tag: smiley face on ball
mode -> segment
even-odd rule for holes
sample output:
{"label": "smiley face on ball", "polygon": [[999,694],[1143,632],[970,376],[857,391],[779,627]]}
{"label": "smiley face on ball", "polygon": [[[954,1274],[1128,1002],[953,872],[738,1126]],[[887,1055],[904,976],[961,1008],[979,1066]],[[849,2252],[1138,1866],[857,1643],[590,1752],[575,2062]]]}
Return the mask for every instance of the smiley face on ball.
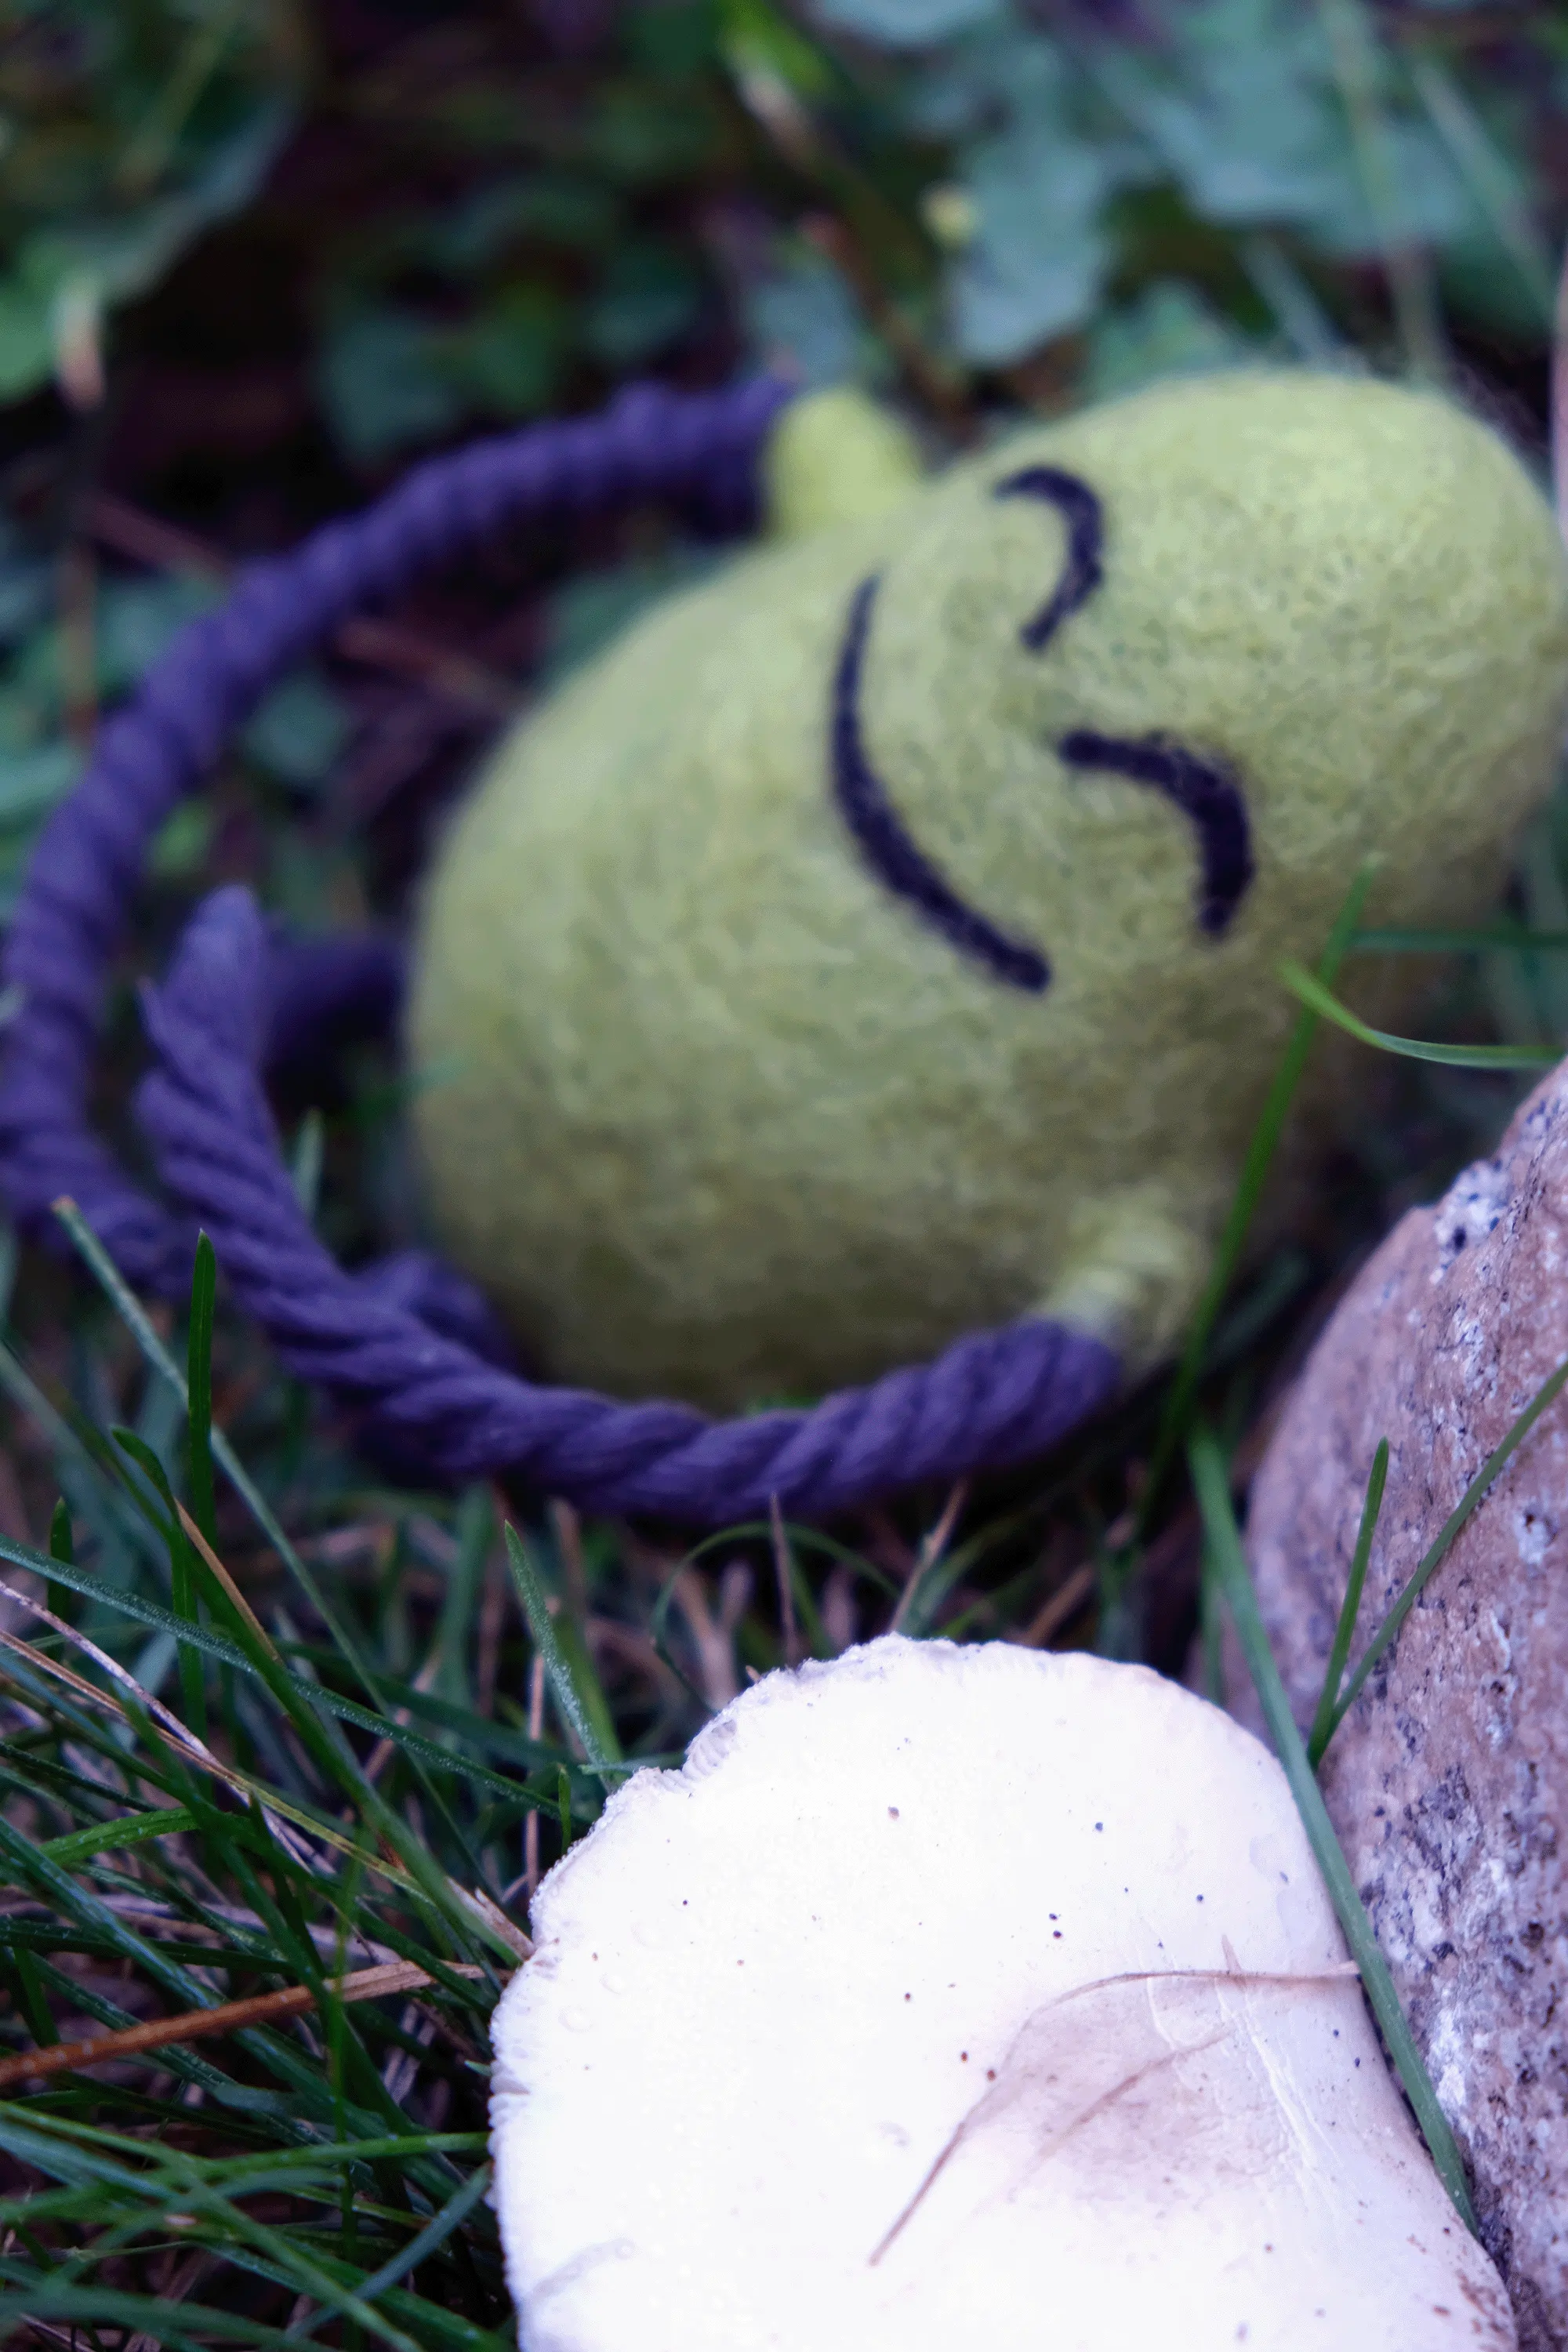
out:
{"label": "smiley face on ball", "polygon": [[[1141,1364],[1171,1344],[1201,1284],[1250,1128],[1293,1016],[1278,963],[1315,956],[1362,859],[1378,856],[1377,920],[1447,924],[1477,919],[1495,898],[1515,829],[1550,782],[1568,674],[1568,590],[1552,514],[1510,451],[1451,404],[1370,382],[1286,373],[1190,381],[1024,434],[927,485],[842,501],[852,519],[750,554],[650,614],[507,738],[451,829],[426,900],[409,1032],[415,1066],[444,1073],[415,1103],[431,1212],[444,1244],[509,1314],[531,1360],[561,1379],[721,1406],[824,1390],[933,1352],[965,1329],[1040,1311],[1095,1330]],[[781,447],[812,425],[804,402],[777,428]]]}
{"label": "smiley face on ball", "polygon": [[[963,897],[915,842],[867,752],[860,714],[861,682],[879,579],[873,573],[858,585],[851,599],[834,678],[830,762],[834,797],[855,842],[880,879],[954,946],[1005,983],[1040,993],[1050,984],[1051,962],[1037,944],[1010,937]],[[1075,726],[1054,747],[1068,767],[1119,775],[1163,794],[1194,825],[1199,865],[1196,918],[1203,930],[1217,937],[1227,928],[1254,872],[1248,817],[1241,787],[1224,761],[1158,735],[1122,740]],[[1045,602],[1018,629],[1019,643],[1031,654],[1044,656],[1061,626],[1103,586],[1104,518],[1100,500],[1087,482],[1060,467],[1036,464],[1005,474],[991,489],[994,498],[1026,497],[1045,501],[1059,515],[1065,532],[1058,575]]]}

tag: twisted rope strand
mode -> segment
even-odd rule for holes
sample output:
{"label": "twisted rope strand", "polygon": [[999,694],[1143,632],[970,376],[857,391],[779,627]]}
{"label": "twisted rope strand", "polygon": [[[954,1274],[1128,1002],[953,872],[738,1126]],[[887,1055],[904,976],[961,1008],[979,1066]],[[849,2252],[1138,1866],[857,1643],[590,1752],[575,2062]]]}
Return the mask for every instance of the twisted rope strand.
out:
{"label": "twisted rope strand", "polygon": [[23,1009],[9,1029],[0,1089],[0,1192],[22,1225],[39,1230],[62,1191],[70,1192],[133,1284],[174,1297],[188,1284],[189,1244],[185,1229],[132,1183],[86,1123],[86,1097],[107,975],[152,839],[177,803],[201,784],[230,737],[271,685],[353,613],[391,598],[419,576],[524,520],[653,498],[699,501],[721,520],[747,511],[756,449],[788,388],[763,377],[726,393],[686,397],[648,385],[628,387],[602,417],[546,424],[425,463],[366,513],[325,526],[290,554],[248,566],[225,606],[187,625],[150,673],[134,700],[103,728],[87,773],[40,834],[5,951],[4,979],[22,992]]}
{"label": "twisted rope strand", "polygon": [[1040,1450],[1111,1392],[1118,1369],[1108,1349],[1042,1320],[964,1338],[930,1367],[907,1368],[805,1412],[777,1411],[719,1423],[675,1403],[625,1404],[581,1391],[537,1386],[489,1364],[395,1306],[367,1298],[320,1243],[301,1213],[254,1064],[258,1001],[265,983],[265,930],[249,893],[233,887],[212,895],[188,927],[163,986],[146,994],[146,1021],[159,1060],[140,1093],[137,1110],[170,1188],[206,1226],[233,1289],[295,1373],[356,1402],[407,1463],[455,1481],[500,1468],[592,1509],[652,1514],[706,1524],[763,1513],[772,1498],[800,1516],[818,1516],[899,1485],[1007,1464]]}
{"label": "twisted rope strand", "polygon": [[[7,947],[4,977],[24,992],[0,1076],[0,1190],[19,1222],[36,1226],[62,1192],[72,1194],[132,1283],[174,1297],[189,1283],[191,1218],[206,1225],[235,1294],[293,1371],[354,1403],[371,1438],[408,1473],[454,1481],[501,1472],[592,1509],[648,1514],[706,1526],[782,1507],[816,1517],[902,1485],[1011,1464],[1042,1451],[1112,1394],[1120,1367],[1104,1345],[1038,1318],[963,1338],[930,1365],[906,1368],[803,1412],[770,1412],[720,1423],[674,1402],[634,1403],[526,1382],[448,1332],[481,1333],[483,1316],[459,1279],[411,1255],[393,1269],[350,1276],[321,1244],[299,1206],[258,1074],[268,1035],[299,1029],[306,958],[269,968],[267,929],[247,891],[217,891],[189,924],[164,986],[143,996],[157,1065],[140,1090],[137,1110],[178,1217],[141,1193],[86,1124],[86,1095],[106,975],[152,836],[275,679],[357,609],[392,596],[417,574],[523,517],[649,497],[699,499],[732,516],[749,501],[757,451],[786,389],[764,379],[726,394],[689,397],[634,386],[600,419],[542,426],[426,464],[365,515],[325,527],[291,555],[251,567],[225,607],[183,631],[129,707],[105,728],[88,773],[40,836]],[[322,992],[352,999],[362,980],[327,953],[318,966]],[[376,987],[374,949],[362,977],[372,1000]]]}

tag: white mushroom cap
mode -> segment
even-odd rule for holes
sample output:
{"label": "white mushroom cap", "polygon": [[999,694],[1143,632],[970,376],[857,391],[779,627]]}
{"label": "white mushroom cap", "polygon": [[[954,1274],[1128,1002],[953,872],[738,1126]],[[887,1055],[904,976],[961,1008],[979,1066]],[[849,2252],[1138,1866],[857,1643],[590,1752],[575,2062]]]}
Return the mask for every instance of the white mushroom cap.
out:
{"label": "white mushroom cap", "polygon": [[493,2021],[495,2195],[522,2344],[544,2352],[1207,2352],[1247,2343],[1271,2352],[1498,2352],[1517,2341],[1500,2283],[1453,2211],[1387,2073],[1282,1772],[1268,1752],[1213,1706],[1143,1669],[997,1644],[965,1648],[891,1638],[757,1684],[700,1734],[682,1770],[638,1774],[539,1890],[536,1957],[515,1976]]}

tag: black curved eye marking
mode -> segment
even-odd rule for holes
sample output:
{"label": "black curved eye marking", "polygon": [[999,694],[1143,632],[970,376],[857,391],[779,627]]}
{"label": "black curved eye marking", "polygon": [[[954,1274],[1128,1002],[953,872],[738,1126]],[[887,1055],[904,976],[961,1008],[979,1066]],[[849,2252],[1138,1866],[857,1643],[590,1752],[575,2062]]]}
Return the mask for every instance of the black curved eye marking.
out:
{"label": "black curved eye marking", "polygon": [[905,827],[886,790],[866,757],[860,731],[858,703],[864,655],[879,580],[874,575],[860,583],[852,599],[834,681],[831,734],[832,779],[836,801],[850,831],[874,873],[891,892],[906,900],[961,953],[986,967],[997,979],[1031,992],[1044,992],[1050,981],[1049,962],[1033,945],[1009,937],[963,899],[936,866],[924,856]]}
{"label": "black curved eye marking", "polygon": [[[1224,933],[1255,873],[1248,819],[1238,782],[1226,766],[1157,736],[1133,741],[1079,730],[1068,733],[1057,747],[1068,765],[1113,772],[1162,792],[1192,821],[1198,835],[1203,871],[1197,906],[1200,927],[1213,937]],[[1057,467],[1029,467],[996,484],[994,495],[1039,497],[1054,505],[1068,527],[1068,551],[1061,575],[1047,604],[1020,630],[1021,641],[1031,651],[1041,652],[1064,620],[1083,605],[1103,583],[1103,514],[1099,498],[1083,480]]]}
{"label": "black curved eye marking", "polygon": [[997,482],[992,494],[998,498],[1024,496],[1044,499],[1055,507],[1068,528],[1068,550],[1061,576],[1045,604],[1020,630],[1021,642],[1029,651],[1041,652],[1062,622],[1083,605],[1103,583],[1103,514],[1098,496],[1080,478],[1055,467],[1034,465]]}
{"label": "black curved eye marking", "polygon": [[[865,653],[879,581],[874,575],[861,583],[852,597],[834,680],[831,735],[832,782],[837,807],[873,873],[959,951],[1004,982],[1031,992],[1044,992],[1052,979],[1049,961],[1033,943],[1011,937],[970,906],[916,844],[865,754],[858,709]],[[1130,740],[1079,729],[1068,732],[1056,748],[1068,767],[1105,771],[1161,792],[1192,822],[1202,860],[1196,914],[1201,929],[1215,938],[1226,930],[1255,874],[1247,807],[1238,781],[1223,761],[1201,756],[1159,734]],[[1067,524],[1067,551],[1060,576],[1044,605],[1019,629],[1021,642],[1029,652],[1043,652],[1061,625],[1103,585],[1103,513],[1100,499],[1081,478],[1051,466],[1031,466],[1004,478],[993,488],[995,498],[1031,497],[1051,503]]]}
{"label": "black curved eye marking", "polygon": [[1225,932],[1255,874],[1247,807],[1235,775],[1218,760],[1205,760],[1159,735],[1131,741],[1078,729],[1063,738],[1057,746],[1058,756],[1070,767],[1112,772],[1161,792],[1192,821],[1198,837],[1203,868],[1196,911],[1201,928],[1213,937]]}

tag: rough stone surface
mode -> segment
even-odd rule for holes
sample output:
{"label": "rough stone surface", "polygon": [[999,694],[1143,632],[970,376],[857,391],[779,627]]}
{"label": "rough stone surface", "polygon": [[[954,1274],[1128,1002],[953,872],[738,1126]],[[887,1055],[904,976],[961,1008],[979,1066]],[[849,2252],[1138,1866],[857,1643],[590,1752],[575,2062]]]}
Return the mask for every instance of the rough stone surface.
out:
{"label": "rough stone surface", "polygon": [[[1568,1924],[1562,1844],[1568,1790],[1568,1399],[1559,1399],[1531,1433],[1447,1555],[1331,1748],[1322,1778],[1330,1809],[1437,2088],[1471,2168],[1485,2240],[1510,2287],[1525,2352],[1568,2347]],[[1494,1158],[1467,1170],[1439,1205],[1408,1213],[1361,1274],[1311,1356],[1253,1489],[1248,1539],[1265,1617],[1300,1722],[1312,1715],[1352,1557],[1368,1473],[1380,1437],[1391,1443],[1388,1483],[1352,1658],[1376,1626],[1480,1465],[1568,1349],[1568,1063],[1524,1103]],[[1226,1663],[1233,1711],[1257,1724],[1245,1669],[1236,1653]]]}

